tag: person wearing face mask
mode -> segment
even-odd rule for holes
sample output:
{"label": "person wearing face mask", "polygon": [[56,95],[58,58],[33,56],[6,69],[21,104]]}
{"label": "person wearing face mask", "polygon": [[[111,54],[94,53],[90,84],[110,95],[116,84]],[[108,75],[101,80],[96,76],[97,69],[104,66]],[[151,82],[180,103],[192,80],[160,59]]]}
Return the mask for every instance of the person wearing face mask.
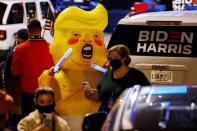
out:
{"label": "person wearing face mask", "polygon": [[55,98],[54,93],[52,89],[48,87],[41,87],[36,90],[35,93],[34,99],[36,110],[32,112],[27,116],[24,118],[20,120],[17,127],[18,131],[69,131],[70,129],[66,121],[55,114]]}
{"label": "person wearing face mask", "polygon": [[102,111],[109,112],[113,104],[120,94],[127,88],[132,87],[135,85],[142,85],[140,86],[150,85],[150,83],[144,74],[140,71],[132,67],[129,67],[130,61],[131,63],[131,58],[129,57],[130,53],[128,48],[124,45],[115,45],[109,49],[108,59],[111,67],[108,71],[104,73],[97,87],[97,89],[89,88],[84,88],[84,94],[86,98],[91,99],[97,101],[101,101],[101,105],[98,111]]}

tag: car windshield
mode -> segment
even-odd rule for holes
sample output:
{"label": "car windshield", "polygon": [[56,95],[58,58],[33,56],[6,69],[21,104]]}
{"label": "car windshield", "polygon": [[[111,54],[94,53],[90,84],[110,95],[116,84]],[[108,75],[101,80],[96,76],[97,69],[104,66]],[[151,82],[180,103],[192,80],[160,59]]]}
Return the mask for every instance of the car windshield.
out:
{"label": "car windshield", "polygon": [[0,3],[0,26],[2,23],[4,14],[7,7],[7,5],[1,2]]}

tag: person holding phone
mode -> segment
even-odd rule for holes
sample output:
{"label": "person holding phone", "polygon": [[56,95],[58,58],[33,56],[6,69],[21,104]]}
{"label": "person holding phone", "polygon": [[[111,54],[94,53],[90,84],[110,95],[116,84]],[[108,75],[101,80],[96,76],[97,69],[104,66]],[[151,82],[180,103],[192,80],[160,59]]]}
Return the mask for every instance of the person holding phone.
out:
{"label": "person holding phone", "polygon": [[36,110],[32,112],[27,116],[24,118],[19,122],[17,127],[18,131],[69,131],[70,129],[66,121],[55,114],[54,110],[55,106],[55,98],[54,91],[49,87],[41,87],[36,90],[34,97],[34,99]]}
{"label": "person holding phone", "polygon": [[[140,85],[144,86],[146,85],[150,85],[150,84],[144,73],[134,68],[129,66],[131,59],[129,56],[130,54],[128,47],[124,46],[126,45],[116,45],[110,48],[108,52],[108,59],[111,67],[108,71],[104,73],[98,85],[97,84],[97,89],[89,88],[84,88],[84,94],[86,98],[96,101],[101,101],[101,105],[98,111],[102,111],[109,112],[112,106],[115,101],[123,91],[127,88],[132,87],[135,85]],[[91,86],[91,82],[89,85]]]}

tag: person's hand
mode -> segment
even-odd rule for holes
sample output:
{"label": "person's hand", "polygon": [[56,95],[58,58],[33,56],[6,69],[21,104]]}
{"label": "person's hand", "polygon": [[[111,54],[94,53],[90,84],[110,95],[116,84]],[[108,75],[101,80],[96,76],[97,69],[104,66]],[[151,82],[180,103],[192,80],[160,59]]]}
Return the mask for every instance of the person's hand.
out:
{"label": "person's hand", "polygon": [[44,28],[45,30],[49,30],[52,36],[54,35],[54,21],[50,20],[51,19],[46,19],[45,21]]}
{"label": "person's hand", "polygon": [[99,100],[99,96],[98,91],[97,89],[89,88],[84,88],[84,94],[87,99],[92,99],[90,100],[98,101]]}
{"label": "person's hand", "polygon": [[50,127],[47,126],[43,124],[41,125],[37,128],[33,131],[50,131],[51,130]]}
{"label": "person's hand", "polygon": [[49,70],[49,75],[51,76],[56,73],[54,71],[54,66],[52,66]]}
{"label": "person's hand", "polygon": [[52,26],[52,21],[48,19],[45,20],[44,29],[47,30],[51,30]]}

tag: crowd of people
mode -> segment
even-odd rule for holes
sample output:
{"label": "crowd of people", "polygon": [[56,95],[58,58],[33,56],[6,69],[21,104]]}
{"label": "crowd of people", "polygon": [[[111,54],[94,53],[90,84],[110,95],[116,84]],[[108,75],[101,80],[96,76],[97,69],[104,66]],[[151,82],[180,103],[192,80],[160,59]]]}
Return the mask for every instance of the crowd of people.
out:
{"label": "crowd of people", "polygon": [[[39,20],[33,19],[29,21],[27,30],[25,29],[18,31],[16,39],[17,46],[12,50],[11,50],[6,60],[5,81],[6,92],[4,91],[0,91],[0,105],[4,107],[0,109],[0,130],[4,130],[5,128],[9,128],[12,130],[27,131],[31,130],[36,131],[47,131],[51,130],[55,131],[65,131],[70,130],[69,126],[65,120],[56,115],[55,110],[55,95],[53,90],[49,87],[39,87],[38,82],[38,78],[45,69],[50,69],[54,65],[52,57],[49,51],[49,44],[41,36],[41,30],[42,30]],[[134,68],[129,66],[131,61],[129,49],[125,46],[120,44],[112,47],[108,50],[108,59],[110,67],[108,71],[104,73],[96,89],[90,88],[84,88],[84,94],[86,98],[92,100],[97,101],[101,101],[101,105],[98,111],[102,111],[109,112],[113,104],[118,97],[123,91],[125,89],[131,87],[135,85],[150,85],[149,81],[144,74],[140,71]],[[19,108],[14,112],[20,115],[19,119],[16,123],[17,129],[10,126],[9,121],[10,121],[9,117],[14,108],[13,107]]]}

